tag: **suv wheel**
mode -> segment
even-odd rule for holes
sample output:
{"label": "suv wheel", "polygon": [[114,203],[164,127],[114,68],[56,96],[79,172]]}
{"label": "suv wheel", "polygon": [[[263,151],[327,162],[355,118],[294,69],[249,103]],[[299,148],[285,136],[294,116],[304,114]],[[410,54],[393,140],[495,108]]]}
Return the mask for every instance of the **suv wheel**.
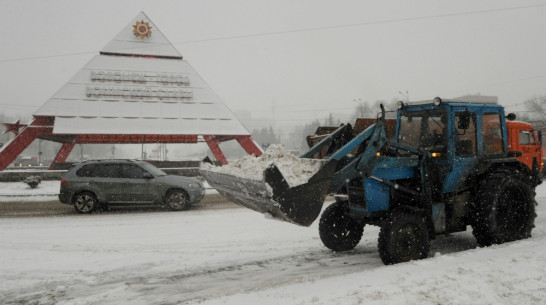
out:
{"label": "suv wheel", "polygon": [[74,198],[73,203],[74,201],[74,207],[77,212],[84,214],[92,213],[94,211],[98,208],[98,201],[96,197],[93,193],[89,192],[84,192],[77,194]]}
{"label": "suv wheel", "polygon": [[165,206],[171,210],[178,211],[185,210],[189,208],[190,207],[190,203],[189,198],[186,192],[180,189],[174,189],[176,190],[171,190],[167,192],[165,199]]}

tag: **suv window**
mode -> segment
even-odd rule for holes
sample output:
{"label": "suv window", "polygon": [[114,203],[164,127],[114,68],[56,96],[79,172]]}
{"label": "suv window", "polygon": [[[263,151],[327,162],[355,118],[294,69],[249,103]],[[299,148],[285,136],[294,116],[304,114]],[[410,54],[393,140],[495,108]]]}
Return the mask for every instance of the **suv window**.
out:
{"label": "suv window", "polygon": [[77,170],[76,175],[80,177],[96,177],[97,175],[97,165],[99,164],[88,164],[81,167],[81,168]]}
{"label": "suv window", "polygon": [[76,175],[80,177],[92,177],[115,178],[120,178],[120,164],[108,163],[106,164],[87,164],[83,166],[78,170],[77,169]]}
{"label": "suv window", "polygon": [[143,178],[144,174],[147,173],[146,171],[139,166],[138,166],[134,164],[122,164],[121,167],[121,177],[124,178]]}
{"label": "suv window", "polygon": [[106,163],[102,164],[97,164],[98,168],[96,177],[109,178],[120,178],[120,164],[109,163]]}
{"label": "suv window", "polygon": [[138,164],[146,171],[150,173],[154,176],[165,176],[168,174],[158,168],[150,164],[145,162],[142,162]]}

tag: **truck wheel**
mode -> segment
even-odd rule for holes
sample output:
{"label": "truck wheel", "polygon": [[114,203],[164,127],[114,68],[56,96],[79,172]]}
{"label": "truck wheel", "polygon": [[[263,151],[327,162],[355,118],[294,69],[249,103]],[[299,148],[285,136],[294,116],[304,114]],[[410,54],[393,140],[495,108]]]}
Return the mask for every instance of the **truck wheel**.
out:
{"label": "truck wheel", "polygon": [[167,192],[165,199],[165,206],[171,210],[176,211],[180,211],[188,209],[190,206],[190,201],[186,192],[180,189],[175,189]]}
{"label": "truck wheel", "polygon": [[364,224],[355,220],[348,215],[349,210],[346,204],[347,203],[337,202],[328,207],[322,214],[319,224],[319,234],[322,241],[325,246],[330,249],[337,252],[345,251],[353,249],[360,241],[363,234]]}
{"label": "truck wheel", "polygon": [[80,213],[85,214],[91,213],[97,209],[99,205],[98,201],[96,197],[93,193],[89,192],[81,192],[75,196],[73,202],[75,210]]}
{"label": "truck wheel", "polygon": [[479,246],[488,246],[531,237],[531,232],[534,227],[535,213],[535,202],[533,188],[521,180],[508,175],[502,172],[493,172],[484,179],[480,186],[480,191],[477,195],[476,200],[476,205],[474,209],[473,232]]}
{"label": "truck wheel", "polygon": [[394,212],[383,224],[381,227],[378,240],[378,247],[380,256],[383,263],[387,265],[421,259],[428,257],[430,246],[428,233],[425,218],[419,215],[402,212]]}

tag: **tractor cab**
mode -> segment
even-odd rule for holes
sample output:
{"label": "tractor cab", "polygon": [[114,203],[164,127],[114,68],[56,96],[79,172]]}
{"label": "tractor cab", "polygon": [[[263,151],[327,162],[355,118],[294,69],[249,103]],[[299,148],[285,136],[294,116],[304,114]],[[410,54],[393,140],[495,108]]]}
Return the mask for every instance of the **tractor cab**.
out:
{"label": "tractor cab", "polygon": [[396,136],[397,143],[414,147],[421,151],[428,152],[432,160],[430,165],[437,169],[429,172],[435,176],[430,178],[438,184],[435,188],[439,194],[452,193],[465,187],[466,179],[480,162],[495,161],[508,155],[507,138],[507,132],[505,126],[504,108],[493,101],[486,102],[458,101],[442,101],[438,98],[433,101],[423,102],[417,102],[400,107],[398,114],[398,124]]}

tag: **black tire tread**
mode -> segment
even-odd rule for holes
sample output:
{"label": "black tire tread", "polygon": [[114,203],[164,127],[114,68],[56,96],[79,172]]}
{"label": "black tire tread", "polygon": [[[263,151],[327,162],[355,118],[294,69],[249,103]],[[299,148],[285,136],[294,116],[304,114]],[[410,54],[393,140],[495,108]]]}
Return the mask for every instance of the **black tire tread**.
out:
{"label": "black tire tread", "polygon": [[[321,216],[319,224],[319,234],[322,241],[325,246],[330,249],[337,252],[352,250],[360,241],[362,237],[364,229],[364,224],[353,219],[348,214],[348,208],[346,203],[340,202],[336,202],[327,207]],[[334,232],[335,226],[344,226],[339,229],[343,232]]]}
{"label": "black tire tread", "polygon": [[[378,240],[378,248],[381,259],[384,264],[387,265],[395,264],[414,260],[427,258],[430,250],[430,240],[425,218],[420,214],[401,211],[394,211],[388,219],[387,218],[381,227]],[[412,225],[415,231],[420,244],[411,258],[405,258],[398,256],[397,249],[400,245],[396,244],[395,239],[396,232],[406,225]]]}
{"label": "black tire tread", "polygon": [[[495,170],[487,175],[480,181],[479,190],[476,196],[472,222],[473,233],[479,246],[488,246],[531,237],[531,232],[534,227],[534,221],[536,217],[535,208],[535,193],[532,187],[518,176],[505,170]],[[497,225],[497,216],[498,207],[504,198],[503,195],[507,190],[507,188],[518,188],[524,202],[524,210],[520,210],[523,214],[519,216],[521,224],[510,232],[501,232]]]}

